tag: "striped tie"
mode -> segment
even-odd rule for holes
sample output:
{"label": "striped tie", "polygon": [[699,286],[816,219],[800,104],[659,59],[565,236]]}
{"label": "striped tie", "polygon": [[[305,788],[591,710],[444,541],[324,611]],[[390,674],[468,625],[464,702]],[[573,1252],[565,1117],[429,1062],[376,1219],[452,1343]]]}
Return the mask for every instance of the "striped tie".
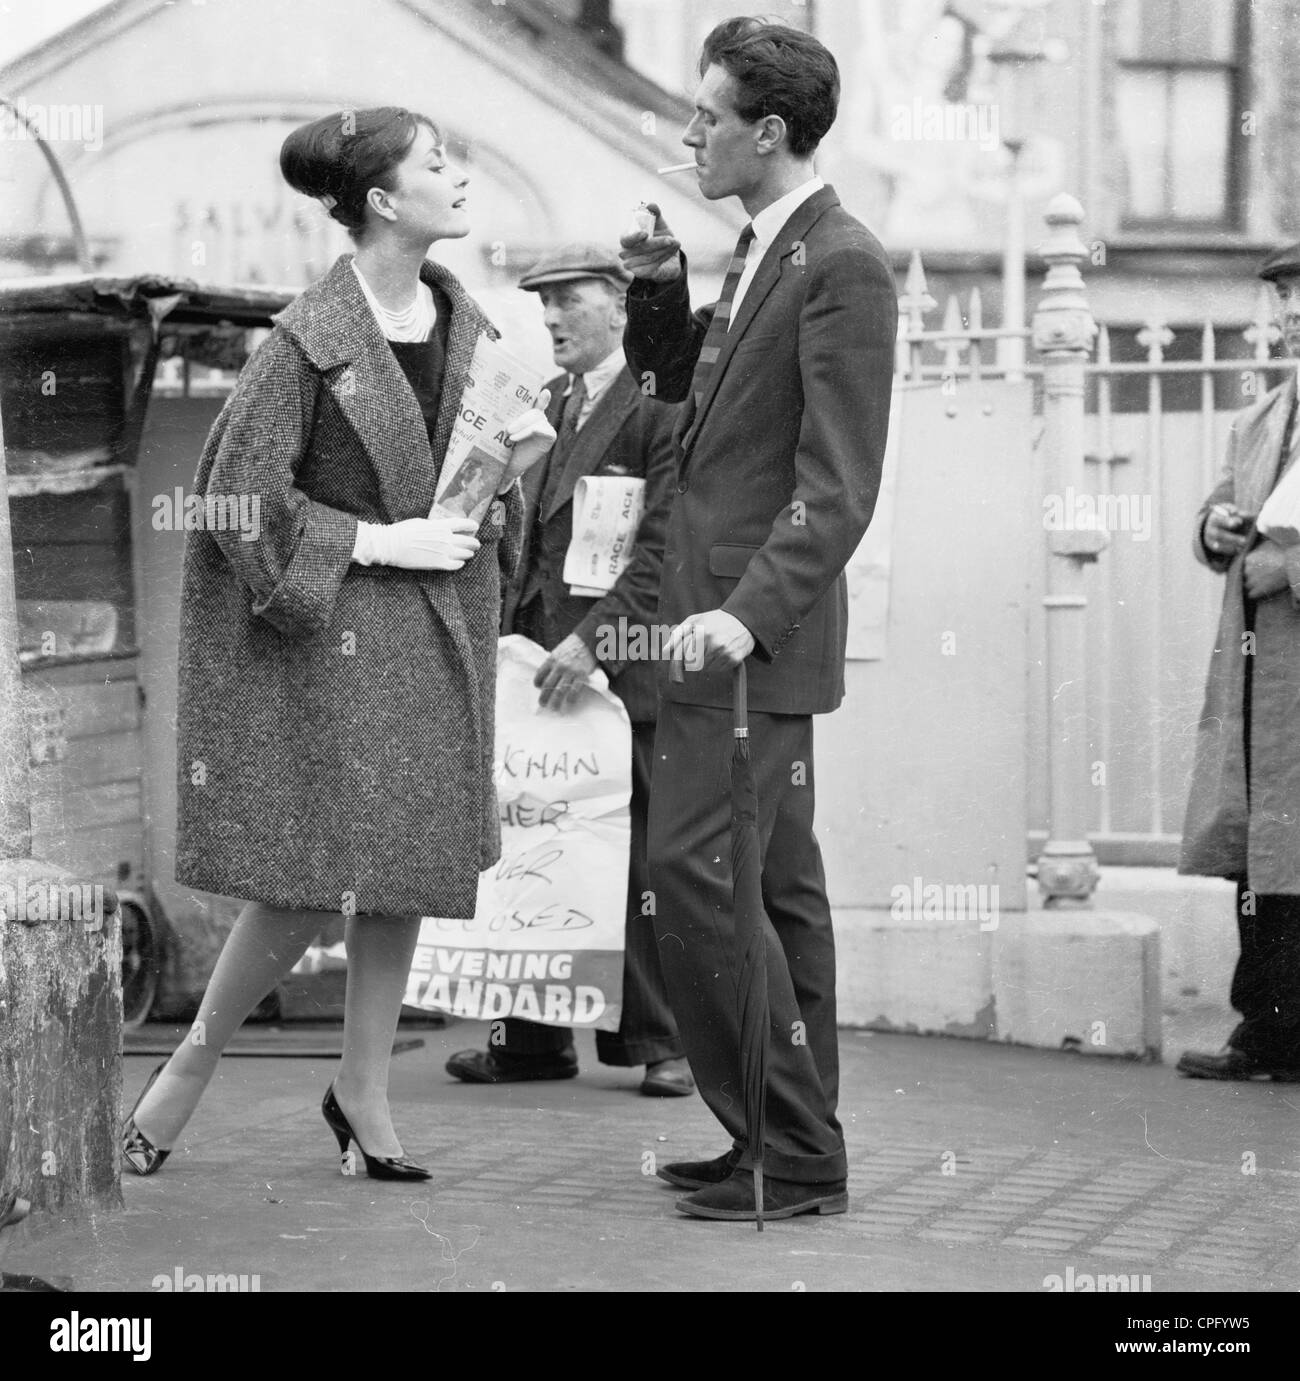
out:
{"label": "striped tie", "polygon": [[749,249],[755,237],[752,224],[746,226],[739,236],[734,254],[724,281],[722,292],[700,351],[692,382],[695,409],[700,407],[707,388],[710,375],[718,358],[730,324],[732,304],[745,267]]}

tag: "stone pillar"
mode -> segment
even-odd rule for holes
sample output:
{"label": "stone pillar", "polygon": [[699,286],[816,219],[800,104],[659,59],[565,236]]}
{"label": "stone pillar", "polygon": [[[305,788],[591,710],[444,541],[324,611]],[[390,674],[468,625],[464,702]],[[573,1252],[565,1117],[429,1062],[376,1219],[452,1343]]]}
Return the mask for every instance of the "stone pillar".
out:
{"label": "stone pillar", "polygon": [[1031,333],[1043,365],[1043,456],[1048,478],[1047,493],[1062,521],[1054,522],[1046,511],[1048,566],[1045,606],[1048,707],[1049,816],[1047,841],[1038,861],[1038,881],[1046,906],[1087,905],[1098,880],[1096,857],[1086,835],[1090,816],[1090,750],[1086,700],[1086,623],[1085,564],[1095,561],[1109,541],[1105,530],[1079,522],[1073,499],[1084,492],[1084,368],[1097,328],[1089,310],[1079,267],[1088,254],[1078,232],[1084,213],[1078,201],[1064,192],[1053,199],[1045,215],[1049,234],[1040,252],[1049,265]]}
{"label": "stone pillar", "polygon": [[0,423],[0,1204],[17,1197],[39,1210],[74,1212],[84,1208],[121,1208],[118,1135],[121,1082],[121,962],[120,919],[112,889],[75,880],[62,869],[30,858],[29,776],[30,750],[24,708],[2,427]]}

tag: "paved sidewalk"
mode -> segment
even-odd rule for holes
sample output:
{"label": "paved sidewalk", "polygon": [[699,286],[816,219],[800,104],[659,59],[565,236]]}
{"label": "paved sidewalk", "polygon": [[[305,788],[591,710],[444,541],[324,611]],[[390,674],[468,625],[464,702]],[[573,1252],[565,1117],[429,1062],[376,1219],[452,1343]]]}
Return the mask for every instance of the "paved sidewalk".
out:
{"label": "paved sidewalk", "polygon": [[[394,1058],[391,1093],[405,1149],[435,1172],[423,1190],[339,1175],[336,1146],[317,1109],[333,1067],[320,1060],[229,1057],[170,1161],[150,1180],[124,1175],[126,1211],[79,1225],[22,1226],[4,1257],[5,1270],[71,1277],[75,1289],[150,1291],[158,1275],[257,1275],[261,1291],[646,1290],[910,1290],[1043,1292],[1051,1275],[1149,1276],[1152,1292],[1300,1289],[1300,1085],[1193,1083],[1160,1066],[943,1038],[844,1032],[842,1109],[850,1155],[850,1213],[772,1223],[761,1236],[751,1225],[690,1220],[673,1211],[674,1191],[651,1173],[658,1160],[712,1155],[726,1148],[716,1123],[698,1099],[650,1100],[635,1092],[641,1073],[600,1067],[589,1035],[579,1038],[583,1074],[575,1081],[490,1088],[457,1084],[441,1068],[450,1051],[486,1041],[486,1027],[458,1021],[445,1030],[420,1030],[425,1045]],[[125,1063],[128,1107],[156,1060],[132,1056]]]}

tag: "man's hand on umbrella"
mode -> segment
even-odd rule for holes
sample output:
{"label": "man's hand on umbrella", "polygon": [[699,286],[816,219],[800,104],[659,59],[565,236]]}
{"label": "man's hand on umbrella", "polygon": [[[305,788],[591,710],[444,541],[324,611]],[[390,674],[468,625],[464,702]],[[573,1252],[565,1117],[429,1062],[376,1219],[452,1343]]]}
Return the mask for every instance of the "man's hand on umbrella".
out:
{"label": "man's hand on umbrella", "polygon": [[575,704],[591,673],[597,669],[598,663],[593,654],[576,634],[569,634],[550,654],[535,675],[534,683],[541,691],[539,702],[541,707],[564,713]]}
{"label": "man's hand on umbrella", "polygon": [[1285,563],[1285,551],[1274,542],[1265,541],[1246,556],[1244,563],[1245,590],[1249,598],[1256,600],[1265,599],[1287,588],[1289,584]]}
{"label": "man's hand on umbrella", "polygon": [[691,615],[674,628],[665,647],[665,654],[670,660],[681,659],[689,671],[707,670],[719,666],[735,667],[745,660],[755,648],[755,638],[742,622],[721,608]]}

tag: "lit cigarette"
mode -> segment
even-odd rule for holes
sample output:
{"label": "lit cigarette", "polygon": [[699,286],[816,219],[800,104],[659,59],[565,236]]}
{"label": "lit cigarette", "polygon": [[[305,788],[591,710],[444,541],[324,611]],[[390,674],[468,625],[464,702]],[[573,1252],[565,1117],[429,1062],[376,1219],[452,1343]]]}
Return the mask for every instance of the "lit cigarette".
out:
{"label": "lit cigarette", "polygon": [[697,165],[694,161],[663,167],[656,170],[659,175],[670,174],[696,169]]}

